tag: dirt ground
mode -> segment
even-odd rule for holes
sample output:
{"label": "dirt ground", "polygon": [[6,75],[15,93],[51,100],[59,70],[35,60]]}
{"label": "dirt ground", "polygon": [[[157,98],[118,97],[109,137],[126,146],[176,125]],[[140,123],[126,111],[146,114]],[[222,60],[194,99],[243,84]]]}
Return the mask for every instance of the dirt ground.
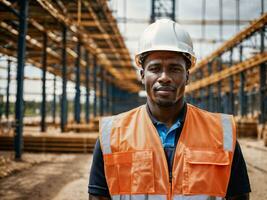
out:
{"label": "dirt ground", "polygon": [[264,141],[260,141],[245,139],[239,139],[241,146],[244,158],[245,158],[249,175],[252,193],[251,191],[251,200],[267,200],[267,147],[264,147],[263,142]]}
{"label": "dirt ground", "polygon": [[10,175],[0,179],[0,200],[5,200],[69,200],[75,199],[79,200],[88,199],[87,189],[89,173],[89,167],[91,164],[91,160],[92,156],[88,154],[33,154],[25,153],[25,157],[30,157],[38,160],[38,156],[42,157],[42,162],[31,163],[27,160],[21,163],[21,169],[17,169]]}
{"label": "dirt ground", "polygon": [[[0,173],[2,170],[2,178],[0,180],[0,200],[13,200],[17,199],[22,200],[34,199],[43,200],[81,200],[88,199],[87,188],[89,173],[89,167],[91,164],[92,155],[86,154],[42,154],[24,153],[24,162],[13,162],[11,152],[0,152]],[[267,147],[263,147],[263,142],[249,139],[239,139],[245,159],[246,160],[252,189],[251,200],[267,200]]]}

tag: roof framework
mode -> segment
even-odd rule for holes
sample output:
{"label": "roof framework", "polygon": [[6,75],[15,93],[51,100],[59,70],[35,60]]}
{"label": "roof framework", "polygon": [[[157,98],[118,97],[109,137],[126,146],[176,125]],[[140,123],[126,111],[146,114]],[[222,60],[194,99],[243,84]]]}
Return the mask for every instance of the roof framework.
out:
{"label": "roof framework", "polygon": [[[35,66],[41,69],[44,33],[48,36],[47,61],[47,71],[54,74],[61,76],[61,70],[62,32],[63,26],[67,26],[67,56],[68,80],[75,81],[75,63],[77,56],[76,49],[77,43],[80,42],[83,48],[83,52],[88,52],[91,57],[90,67],[93,67],[93,56],[97,57],[97,66],[105,69],[110,76],[102,77],[111,82],[112,82],[120,88],[132,92],[138,92],[141,88],[134,68],[132,64],[129,52],[118,29],[117,24],[109,9],[106,1],[102,0],[97,0],[93,1],[87,0],[75,0],[71,1],[65,0],[31,0],[29,2],[28,29],[26,39],[27,43],[26,58],[26,62]],[[17,57],[17,44],[19,19],[18,14],[19,6],[17,1],[0,0],[0,53],[8,56]],[[81,80],[83,85],[85,80],[85,70],[86,64],[85,57],[82,52],[81,61]]]}

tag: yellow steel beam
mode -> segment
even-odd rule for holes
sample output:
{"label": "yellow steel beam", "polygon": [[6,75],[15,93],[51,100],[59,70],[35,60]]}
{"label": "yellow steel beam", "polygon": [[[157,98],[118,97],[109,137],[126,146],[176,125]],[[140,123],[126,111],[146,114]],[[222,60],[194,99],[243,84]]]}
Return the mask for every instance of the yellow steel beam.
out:
{"label": "yellow steel beam", "polygon": [[195,72],[196,70],[205,66],[206,65],[215,58],[217,57],[224,52],[227,51],[233,47],[238,44],[243,40],[252,34],[256,31],[259,30],[266,25],[267,21],[267,13],[265,13],[258,19],[254,21],[246,28],[240,32],[224,43],[216,50],[212,53],[200,61],[196,66],[191,68],[190,71],[191,74]]}
{"label": "yellow steel beam", "polygon": [[189,93],[199,89],[215,83],[222,80],[246,70],[256,66],[262,63],[267,61],[267,52],[266,52],[255,55],[251,58],[248,59],[243,62],[239,63],[214,74],[210,76],[194,82],[189,84],[186,88],[186,92]]}

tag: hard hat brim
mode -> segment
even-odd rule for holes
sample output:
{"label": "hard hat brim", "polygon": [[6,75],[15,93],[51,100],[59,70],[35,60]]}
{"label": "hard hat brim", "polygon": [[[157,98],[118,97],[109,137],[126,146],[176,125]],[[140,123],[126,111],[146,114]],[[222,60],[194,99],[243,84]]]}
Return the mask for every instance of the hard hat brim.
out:
{"label": "hard hat brim", "polygon": [[143,64],[141,60],[141,56],[144,54],[152,52],[161,51],[168,51],[175,52],[187,55],[189,56],[185,56],[191,63],[190,67],[189,68],[195,65],[196,61],[196,58],[193,52],[188,52],[184,50],[176,48],[174,49],[175,48],[171,48],[164,46],[160,46],[162,47],[153,48],[152,50],[152,48],[142,52],[139,52],[135,57],[135,62],[138,67],[142,67],[142,63]]}

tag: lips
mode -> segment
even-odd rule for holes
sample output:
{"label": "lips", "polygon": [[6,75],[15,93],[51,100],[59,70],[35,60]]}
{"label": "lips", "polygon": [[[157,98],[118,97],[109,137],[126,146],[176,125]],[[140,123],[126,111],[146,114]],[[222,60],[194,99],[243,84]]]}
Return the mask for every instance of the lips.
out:
{"label": "lips", "polygon": [[171,86],[158,86],[157,88],[156,86],[154,90],[157,91],[174,91],[177,89],[175,87]]}
{"label": "lips", "polygon": [[154,90],[158,95],[163,96],[167,96],[171,95],[175,92],[176,88],[172,86],[159,86],[154,89]]}

